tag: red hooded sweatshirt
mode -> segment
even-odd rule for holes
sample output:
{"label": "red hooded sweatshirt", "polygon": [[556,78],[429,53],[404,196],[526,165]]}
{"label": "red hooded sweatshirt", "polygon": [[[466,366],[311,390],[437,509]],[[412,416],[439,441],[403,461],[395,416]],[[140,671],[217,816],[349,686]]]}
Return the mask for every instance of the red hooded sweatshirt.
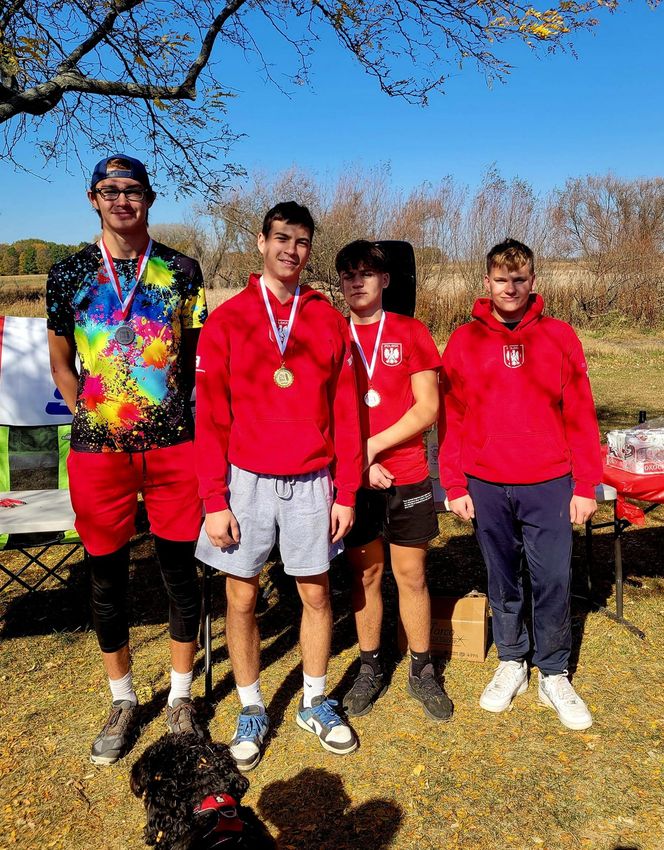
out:
{"label": "red hooded sweatshirt", "polygon": [[597,419],[581,343],[569,324],[542,314],[544,306],[541,296],[532,294],[526,314],[512,332],[493,316],[491,299],[477,299],[472,312],[473,321],[458,328],[450,337],[442,359],[439,434],[440,442],[439,461],[441,482],[450,501],[467,494],[467,475],[491,482],[505,484],[532,484],[571,474],[575,484],[574,494],[593,499],[602,473]]}
{"label": "red hooded sweatshirt", "polygon": [[[284,357],[279,352],[259,286],[259,275],[251,275],[246,288],[213,311],[202,330],[197,350],[195,443],[199,492],[209,513],[228,508],[227,476],[229,463],[254,473],[281,476],[294,476],[331,467],[339,505],[352,506],[361,480],[362,462],[358,406],[348,327],[344,319],[324,295],[305,285],[301,286],[299,302]],[[283,360],[295,377],[291,386],[284,389],[276,386],[273,375]],[[288,314],[293,302],[292,298],[283,306]],[[270,297],[273,309],[277,309],[276,298]],[[277,325],[283,324],[277,311]]]}

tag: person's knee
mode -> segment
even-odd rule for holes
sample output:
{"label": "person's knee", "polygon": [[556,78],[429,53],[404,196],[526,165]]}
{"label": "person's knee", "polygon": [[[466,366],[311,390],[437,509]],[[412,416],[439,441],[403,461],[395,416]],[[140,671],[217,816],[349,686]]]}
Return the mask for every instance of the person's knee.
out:
{"label": "person's knee", "polygon": [[366,590],[371,589],[380,584],[382,580],[383,570],[383,564],[379,563],[364,567],[353,567],[352,574],[354,583],[357,588],[361,587]]}
{"label": "person's knee", "polygon": [[401,570],[395,569],[393,564],[393,571],[398,589],[400,595],[419,595],[427,592],[426,578],[424,569],[407,569]]}
{"label": "person's knee", "polygon": [[254,613],[258,594],[258,582],[232,579],[227,577],[226,589],[227,605],[229,610],[238,615],[249,615]]}
{"label": "person's knee", "polygon": [[313,613],[320,613],[327,612],[330,608],[329,586],[327,580],[323,581],[297,581],[298,589],[303,606]]}

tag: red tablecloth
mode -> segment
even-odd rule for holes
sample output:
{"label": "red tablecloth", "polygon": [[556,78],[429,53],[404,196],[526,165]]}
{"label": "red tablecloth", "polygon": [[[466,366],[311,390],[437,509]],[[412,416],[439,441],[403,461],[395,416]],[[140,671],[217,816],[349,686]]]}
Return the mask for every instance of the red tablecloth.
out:
{"label": "red tablecloth", "polygon": [[634,524],[643,525],[645,521],[645,516],[642,510],[637,506],[625,501],[625,497],[651,503],[664,503],[664,474],[638,475],[608,465],[606,461],[607,447],[602,447],[603,463],[603,483],[613,486],[618,491],[617,507],[618,517],[625,519]]}

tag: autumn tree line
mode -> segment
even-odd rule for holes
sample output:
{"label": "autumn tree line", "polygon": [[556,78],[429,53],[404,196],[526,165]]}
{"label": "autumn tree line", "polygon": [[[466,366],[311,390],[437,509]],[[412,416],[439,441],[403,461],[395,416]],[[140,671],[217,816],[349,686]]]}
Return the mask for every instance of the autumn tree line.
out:
{"label": "autumn tree line", "polygon": [[36,275],[47,274],[53,264],[78,251],[85,243],[78,245],[67,245],[35,239],[24,239],[8,244],[0,243],[0,275]]}
{"label": "autumn tree line", "polygon": [[538,287],[553,314],[582,326],[622,323],[647,327],[664,326],[664,178],[626,180],[610,175],[570,178],[563,187],[542,196],[526,180],[504,178],[494,169],[488,170],[474,190],[449,177],[404,191],[394,186],[388,166],[370,172],[354,169],[329,182],[294,169],[271,179],[257,174],[248,186],[230,193],[221,203],[197,212],[185,223],[153,227],[154,235],[200,260],[210,290],[241,287],[258,264],[255,242],[265,210],[277,199],[294,199],[309,206],[318,225],[307,279],[339,299],[334,261],[337,250],[352,239],[404,239],[414,246],[418,268],[418,313],[439,334],[467,319],[473,300],[481,293],[485,254],[490,246],[509,236],[528,243],[536,253]]}
{"label": "autumn tree line", "polygon": [[[494,169],[488,170],[474,190],[449,177],[405,191],[397,188],[387,166],[373,170],[349,169],[339,177],[328,181],[295,169],[270,178],[259,174],[212,206],[197,208],[184,223],[152,225],[152,236],[196,258],[202,265],[212,307],[246,282],[249,273],[261,267],[255,243],[265,211],[277,200],[296,200],[310,207],[317,224],[314,246],[305,279],[324,290],[335,302],[340,303],[334,260],[339,247],[356,238],[408,240],[415,249],[418,273],[418,314],[439,337],[467,319],[474,299],[481,293],[486,250],[508,236],[527,242],[536,253],[537,284],[551,313],[582,327],[623,324],[645,328],[664,327],[664,178],[626,180],[610,175],[573,178],[549,194],[537,194],[528,182],[517,178],[508,181]],[[0,275],[46,274],[52,264],[82,247],[28,239],[0,246]],[[159,198],[152,213],[159,214]],[[20,288],[11,297],[21,297]]]}

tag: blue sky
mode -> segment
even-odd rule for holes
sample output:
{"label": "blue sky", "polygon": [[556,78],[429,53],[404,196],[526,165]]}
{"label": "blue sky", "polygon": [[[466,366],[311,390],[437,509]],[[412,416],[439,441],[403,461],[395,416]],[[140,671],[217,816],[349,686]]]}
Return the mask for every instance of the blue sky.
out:
{"label": "blue sky", "polygon": [[[487,87],[484,77],[471,66],[450,79],[445,95],[433,95],[429,107],[413,106],[383,95],[377,86],[330,37],[318,46],[310,88],[288,85],[290,98],[263,80],[256,66],[237,53],[220,79],[239,93],[229,104],[228,117],[237,132],[245,134],[231,152],[231,159],[250,171],[283,171],[294,164],[329,179],[355,163],[368,168],[388,163],[394,184],[406,189],[425,181],[437,182],[448,174],[472,187],[493,163],[505,177],[526,179],[540,193],[562,185],[568,177],[611,172],[623,177],[660,176],[664,173],[664,88],[661,83],[664,8],[650,10],[642,0],[634,0],[612,15],[603,15],[599,27],[575,37],[577,58],[570,54],[537,57],[525,48],[513,46],[507,56],[516,66],[506,83]],[[9,164],[0,162],[0,242],[32,237],[70,243],[93,238],[97,219],[90,211],[84,193],[87,176],[77,170],[49,169],[36,160],[32,164],[41,177],[15,172]],[[152,212],[152,222],[182,221],[189,203],[160,195]],[[267,56],[276,64],[285,48],[276,42],[265,44]],[[29,165],[30,147],[23,147],[22,157]],[[82,151],[83,158],[94,165],[95,156]]]}

